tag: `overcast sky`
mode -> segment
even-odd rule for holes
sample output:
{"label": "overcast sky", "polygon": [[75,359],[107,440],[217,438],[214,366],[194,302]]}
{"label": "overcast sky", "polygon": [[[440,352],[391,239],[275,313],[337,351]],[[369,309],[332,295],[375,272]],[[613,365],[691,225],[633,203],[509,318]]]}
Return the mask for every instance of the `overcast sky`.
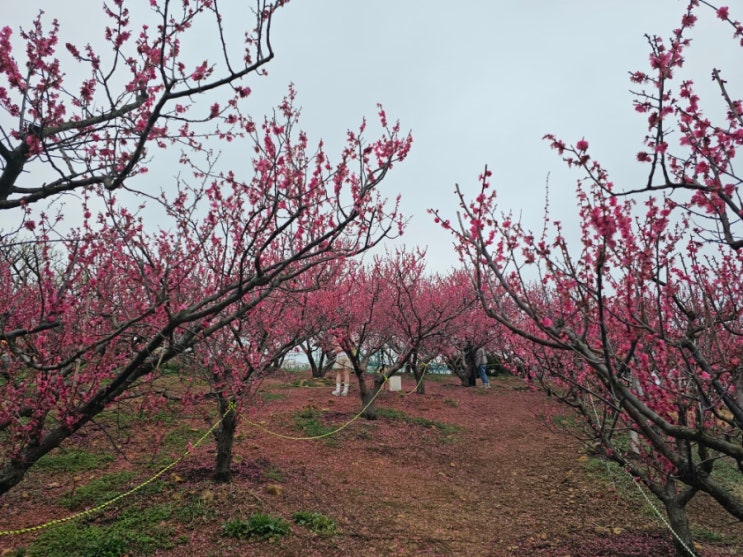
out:
{"label": "overcast sky", "polygon": [[[571,143],[585,137],[591,144],[591,154],[609,168],[615,183],[631,185],[643,178],[635,159],[644,131],[644,118],[632,110],[628,71],[648,69],[647,33],[667,37],[678,24],[687,2],[671,0],[292,0],[276,17],[272,30],[276,59],[268,66],[269,76],[252,83],[256,117],[280,101],[290,82],[295,84],[303,114],[302,126],[314,139],[325,138],[331,153],[337,152],[348,128],[356,128],[362,117],[375,118],[377,102],[383,104],[390,119],[399,119],[403,128],[413,132],[414,145],[408,160],[391,172],[382,189],[392,197],[401,192],[403,211],[412,218],[403,242],[428,248],[429,270],[444,271],[457,264],[449,236],[437,227],[425,210],[436,207],[453,218],[456,209],[455,182],[474,194],[478,175],[486,163],[493,171],[501,208],[523,214],[523,220],[538,229],[543,213],[546,177],[550,175],[550,202],[553,216],[569,223],[575,220],[574,186],[581,174],[567,168],[541,137],[551,132]],[[696,43],[688,55],[688,75],[709,88],[711,68],[721,66],[729,78],[740,77],[741,65],[734,60],[738,51],[729,29],[716,20],[712,11],[704,9],[694,35]],[[99,3],[91,0],[4,2],[0,25],[27,23],[41,6],[52,16],[75,28],[77,43],[84,42],[81,33],[101,31],[87,21],[100,11]],[[707,102],[717,104],[716,96]]]}

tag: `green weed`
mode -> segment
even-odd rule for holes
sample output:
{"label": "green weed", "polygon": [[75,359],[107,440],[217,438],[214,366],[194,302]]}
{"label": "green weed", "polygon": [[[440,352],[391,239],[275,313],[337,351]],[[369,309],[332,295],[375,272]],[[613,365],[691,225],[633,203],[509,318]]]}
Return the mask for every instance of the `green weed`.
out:
{"label": "green weed", "polygon": [[285,479],[282,473],[278,468],[272,467],[262,472],[262,476],[267,480],[270,480],[276,482],[281,482]]}
{"label": "green weed", "polygon": [[[102,504],[115,498],[131,488],[130,484],[134,476],[134,472],[124,471],[119,473],[109,474],[93,480],[86,484],[81,486],[62,496],[59,501],[61,506],[73,511],[89,508]],[[137,493],[142,494],[152,494],[160,492],[164,487],[164,482],[156,481],[143,486]]]}
{"label": "green weed", "polygon": [[56,526],[45,531],[28,547],[28,556],[33,557],[68,557],[72,555],[79,557],[121,557],[125,555],[148,555],[159,549],[168,549],[173,547],[173,529],[162,526],[163,522],[171,516],[171,510],[169,505],[138,509],[129,509],[113,522],[105,525],[70,523]]}
{"label": "green weed", "polygon": [[437,430],[439,434],[439,440],[442,442],[452,442],[456,440],[456,435],[461,431],[461,427],[454,425],[436,421],[421,417],[411,416],[404,411],[387,408],[378,408],[377,413],[379,417],[398,420],[418,426]]}
{"label": "green weed", "polygon": [[[322,437],[333,431],[335,428],[326,427],[321,420],[322,412],[312,406],[308,406],[292,414],[295,425],[306,437]],[[337,440],[330,436],[325,437],[326,444],[337,445]]]}
{"label": "green weed", "polygon": [[134,476],[133,472],[126,471],[113,474],[109,474],[74,489],[70,492],[62,496],[59,501],[62,506],[73,511],[103,503],[115,497],[126,490],[126,486]]}
{"label": "green weed", "polygon": [[282,393],[266,392],[261,392],[260,395],[261,399],[266,402],[281,400],[286,399],[287,395]]}
{"label": "green weed", "polygon": [[706,528],[699,528],[691,527],[693,539],[703,542],[712,543],[721,543],[725,542],[725,536],[721,533],[710,530]]}
{"label": "green weed", "polygon": [[285,520],[263,513],[255,513],[246,521],[239,519],[232,520],[223,525],[223,536],[243,539],[274,540],[290,533],[290,529],[289,525]]}
{"label": "green weed", "polygon": [[72,474],[102,468],[104,464],[108,463],[114,460],[114,456],[110,453],[100,452],[92,453],[76,448],[64,449],[62,448],[44,456],[35,465],[36,469],[52,472],[64,472]]}
{"label": "green weed", "polygon": [[215,518],[218,514],[216,506],[211,498],[205,497],[194,492],[189,492],[177,502],[173,504],[173,518],[185,526],[192,526],[203,521]]}
{"label": "green weed", "polygon": [[293,388],[297,387],[310,388],[325,388],[330,386],[331,384],[328,379],[322,377],[318,378],[310,377],[311,378],[304,377],[300,377],[288,383],[288,386]]}
{"label": "green weed", "polygon": [[323,535],[334,535],[337,531],[337,525],[332,519],[319,513],[307,511],[300,511],[292,514],[292,520],[297,524],[305,527],[311,531]]}

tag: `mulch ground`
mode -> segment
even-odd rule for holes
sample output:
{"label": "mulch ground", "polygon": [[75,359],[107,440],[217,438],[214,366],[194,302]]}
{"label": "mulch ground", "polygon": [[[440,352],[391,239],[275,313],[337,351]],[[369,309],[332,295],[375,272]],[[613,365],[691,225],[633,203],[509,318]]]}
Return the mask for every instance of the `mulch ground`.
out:
{"label": "mulch ground", "polygon": [[[180,542],[173,550],[159,550],[155,555],[205,557],[244,555],[269,556],[537,556],[588,557],[673,556],[669,532],[640,498],[621,496],[611,475],[590,472],[586,455],[577,439],[546,425],[546,418],[562,411],[551,398],[525,388],[518,378],[496,377],[490,390],[460,387],[458,379],[449,377],[427,379],[425,395],[407,394],[415,387],[409,375],[402,378],[403,392],[383,392],[376,403],[384,411],[378,420],[354,419],[361,407],[356,388],[346,397],[332,397],[330,382],[297,381],[300,375],[287,373],[267,380],[262,386],[264,397],[246,416],[254,425],[242,422],[235,445],[234,479],[230,484],[214,484],[208,479],[214,450],[210,439],[165,475],[173,489],[156,495],[153,500],[190,496],[211,510],[187,525],[172,523]],[[54,502],[70,489],[70,479],[32,473],[26,481],[0,500],[0,531],[25,527],[70,514]],[[333,519],[340,529],[334,536],[321,536],[293,524],[291,534],[274,541],[237,540],[220,535],[227,520],[248,517],[258,511],[287,519],[296,511],[315,511]],[[743,555],[743,526],[700,496],[689,509],[697,532],[707,533],[696,548],[706,557]],[[349,425],[331,437],[311,441],[292,439],[301,436],[293,417],[302,410],[316,414],[325,427]],[[100,473],[131,467],[136,452],[151,453],[151,433],[145,426],[126,448],[130,461],[120,459]],[[0,537],[0,557],[28,544],[38,533]],[[103,448],[106,438],[91,435],[77,442]]]}

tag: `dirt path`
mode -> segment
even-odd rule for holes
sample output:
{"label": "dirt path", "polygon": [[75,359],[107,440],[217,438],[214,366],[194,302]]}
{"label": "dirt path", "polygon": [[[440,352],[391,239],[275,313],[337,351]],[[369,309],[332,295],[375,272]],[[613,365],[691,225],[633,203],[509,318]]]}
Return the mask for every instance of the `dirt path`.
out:
{"label": "dirt path", "polygon": [[[449,439],[436,429],[385,417],[375,422],[357,421],[340,435],[338,448],[279,441],[271,451],[273,458],[291,459],[284,466],[307,478],[306,484],[291,482],[284,493],[282,503],[300,507],[310,501],[322,512],[338,519],[343,532],[330,546],[317,540],[316,555],[449,555],[453,556],[612,555],[639,556],[672,554],[666,531],[657,519],[643,510],[641,502],[623,500],[607,489],[607,484],[585,472],[586,457],[577,440],[545,426],[545,418],[559,410],[552,399],[525,389],[518,379],[501,377],[490,391],[462,388],[455,379],[428,383],[426,396],[384,393],[379,402],[381,408],[392,408],[408,416],[461,427]],[[277,402],[277,422],[289,406],[316,408],[340,425],[358,409],[358,399],[329,397],[327,392],[310,390]],[[274,442],[262,437],[254,439],[262,453]],[[274,555],[308,555],[300,551],[285,553],[286,547]],[[412,381],[406,378],[404,388],[413,389]],[[724,548],[719,555],[736,555]]]}
{"label": "dirt path", "polygon": [[[494,389],[462,388],[454,377],[428,381],[425,396],[383,392],[377,404],[385,411],[377,421],[355,419],[339,433],[323,440],[301,441],[286,438],[300,436],[295,420],[297,410],[311,411],[325,427],[345,425],[361,407],[355,390],[346,399],[330,396],[332,387],[290,386],[298,377],[289,373],[264,384],[265,401],[247,416],[279,435],[242,423],[235,447],[234,482],[216,486],[207,479],[214,452],[209,443],[175,469],[179,479],[167,494],[156,495],[152,505],[170,496],[173,500],[198,499],[208,511],[187,524],[171,521],[176,536],[189,542],[155,555],[205,557],[247,555],[284,557],[329,556],[413,556],[524,557],[529,556],[590,557],[672,556],[667,530],[638,501],[618,497],[607,482],[586,472],[586,458],[577,440],[544,426],[544,418],[558,410],[552,399],[526,389],[516,378],[497,378]],[[246,518],[258,511],[289,520],[295,511],[315,511],[334,519],[340,532],[332,537],[319,536],[302,527],[292,525],[292,534],[272,543],[238,540],[220,535],[226,521]],[[67,512],[49,503],[55,500],[42,484],[50,478],[32,479],[25,488],[0,500],[1,528],[22,527],[46,517],[58,518]],[[743,555],[743,527],[701,500],[694,514],[697,526],[722,532],[726,537],[715,545],[707,542],[702,546],[706,557]],[[0,538],[0,552],[29,542],[31,535],[11,541]],[[149,450],[147,433],[142,431],[141,450]],[[405,377],[402,387],[412,391],[412,379]]]}

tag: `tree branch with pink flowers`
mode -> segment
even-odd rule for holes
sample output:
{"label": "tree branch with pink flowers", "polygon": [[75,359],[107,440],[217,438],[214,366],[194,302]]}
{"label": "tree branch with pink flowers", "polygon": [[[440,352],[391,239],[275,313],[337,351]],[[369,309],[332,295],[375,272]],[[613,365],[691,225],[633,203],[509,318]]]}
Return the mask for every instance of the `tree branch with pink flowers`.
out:
{"label": "tree branch with pink flowers", "polygon": [[[365,252],[385,238],[399,234],[404,224],[395,202],[389,202],[377,189],[389,170],[406,158],[412,139],[378,107],[376,133],[366,121],[345,133],[346,141],[336,158],[326,152],[322,141],[314,145],[299,127],[300,115],[292,87],[271,115],[259,119],[245,112],[241,100],[250,93],[243,77],[256,72],[273,57],[269,31],[279,3],[256,3],[254,25],[248,28],[237,51],[222,24],[226,15],[212,0],[151,2],[154,23],[134,29],[127,1],[117,0],[104,9],[111,24],[103,31],[110,50],[108,67],[94,47],[67,46],[75,64],[89,67],[91,76],[75,94],[63,81],[63,60],[55,51],[61,33],[56,22],[45,32],[41,14],[21,37],[30,56],[24,76],[10,46],[11,30],[2,29],[0,62],[3,151],[1,209],[23,225],[0,231],[0,339],[6,341],[0,385],[0,494],[14,487],[40,458],[61,444],[120,399],[137,395],[147,411],[163,408],[167,401],[151,384],[162,376],[163,366],[195,348],[195,356],[211,358],[211,377],[224,402],[251,395],[249,385],[222,388],[226,374],[242,356],[256,356],[231,379],[245,381],[271,364],[257,355],[268,346],[277,358],[296,331],[276,331],[270,344],[261,343],[244,321],[260,317],[280,295],[308,290],[303,274]],[[193,69],[181,58],[192,27],[211,23],[223,46],[220,64],[205,62]],[[181,146],[178,177],[169,185],[147,172],[148,165],[174,146]],[[55,205],[62,193],[74,191],[82,216],[67,218]],[[228,144],[243,150],[238,164],[225,164],[215,153]],[[208,96],[216,91],[224,95],[224,105]],[[238,351],[231,341],[237,338],[243,345]]]}
{"label": "tree branch with pink flowers", "polygon": [[699,492],[705,492],[737,519],[743,520],[743,500],[725,480],[727,472],[743,473],[743,300],[742,277],[740,179],[734,169],[736,151],[743,142],[740,100],[734,100],[720,70],[712,70],[722,100],[723,120],[715,123],[704,115],[692,80],[678,81],[691,40],[686,37],[699,16],[717,16],[740,44],[742,28],[725,7],[706,10],[693,0],[668,41],[649,36],[650,70],[631,74],[631,81],[643,88],[635,93],[635,110],[647,116],[648,131],[637,160],[648,167],[646,184],[621,189],[611,181],[609,172],[590,155],[590,144],[585,138],[571,145],[550,134],[546,138],[568,165],[585,173],[575,192],[581,235],[575,245],[566,240],[562,223],[546,212],[542,232],[531,232],[509,213],[499,209],[488,168],[479,176],[479,193],[471,202],[458,186],[459,222],[453,226],[434,211],[437,220],[456,237],[461,257],[473,274],[482,305],[490,317],[510,332],[509,348],[516,354],[526,375],[579,412],[583,437],[634,476],[665,504],[679,556],[696,554],[684,506]]}

